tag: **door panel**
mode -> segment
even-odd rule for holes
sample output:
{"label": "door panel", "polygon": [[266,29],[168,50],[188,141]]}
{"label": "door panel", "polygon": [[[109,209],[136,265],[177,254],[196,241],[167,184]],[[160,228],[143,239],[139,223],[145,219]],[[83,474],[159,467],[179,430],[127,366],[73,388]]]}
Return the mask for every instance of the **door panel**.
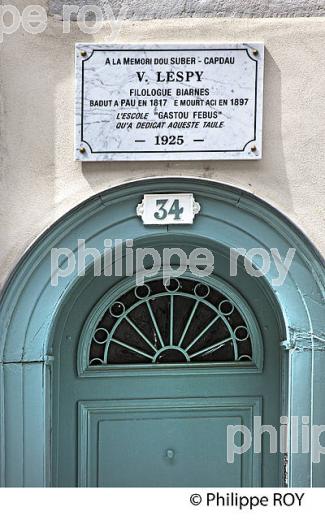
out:
{"label": "door panel", "polygon": [[79,403],[79,428],[80,432],[78,476],[80,486],[116,486],[135,487],[139,486],[152,487],[202,486],[213,487],[217,481],[219,486],[259,486],[261,482],[259,457],[253,457],[251,450],[242,456],[236,458],[233,464],[227,463],[227,425],[244,425],[252,430],[253,416],[261,414],[261,403],[259,398],[206,398],[204,399],[183,399],[163,400],[157,399],[109,401],[91,401]]}

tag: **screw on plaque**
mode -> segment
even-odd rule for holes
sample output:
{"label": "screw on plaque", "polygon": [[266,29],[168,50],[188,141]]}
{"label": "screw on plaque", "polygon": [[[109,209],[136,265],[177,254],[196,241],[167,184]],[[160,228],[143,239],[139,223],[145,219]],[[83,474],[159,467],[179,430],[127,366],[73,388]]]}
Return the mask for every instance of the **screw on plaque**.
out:
{"label": "screw on plaque", "polygon": [[257,150],[257,149],[256,145],[252,145],[251,147],[251,151],[254,152],[258,151]]}
{"label": "screw on plaque", "polygon": [[83,51],[80,51],[80,55],[83,57],[86,57],[87,56],[87,52],[85,50],[81,50]]}
{"label": "screw on plaque", "polygon": [[254,49],[252,50],[253,54],[253,55],[257,56],[259,54],[258,49]]}
{"label": "screw on plaque", "polygon": [[84,147],[80,147],[79,150],[80,153],[83,154],[87,151],[86,150]]}

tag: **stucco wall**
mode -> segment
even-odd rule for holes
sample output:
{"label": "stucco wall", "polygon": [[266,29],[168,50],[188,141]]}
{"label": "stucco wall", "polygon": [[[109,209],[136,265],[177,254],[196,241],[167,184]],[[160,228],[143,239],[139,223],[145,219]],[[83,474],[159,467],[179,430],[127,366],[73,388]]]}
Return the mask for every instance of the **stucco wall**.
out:
{"label": "stucco wall", "polygon": [[49,14],[54,15],[62,15],[63,5],[74,5],[78,6],[93,5],[103,6],[108,5],[112,6],[113,11],[116,16],[119,12],[123,18],[140,20],[145,19],[170,18],[183,17],[232,17],[292,17],[325,16],[325,6],[323,0],[166,0],[162,1],[158,0],[49,0]]}
{"label": "stucco wall", "polygon": [[[325,252],[324,221],[324,146],[325,124],[323,114],[325,91],[324,56],[324,20],[320,18],[261,19],[207,18],[168,19],[151,21],[126,21],[121,24],[117,41],[130,42],[172,41],[191,42],[236,41],[261,41],[265,43],[264,158],[260,161],[232,161],[129,163],[95,163],[81,164],[73,161],[74,107],[74,43],[80,41],[110,42],[108,26],[95,36],[82,34],[74,22],[71,34],[62,34],[62,22],[50,16],[46,31],[38,35],[30,35],[22,31],[6,37],[1,49],[1,124],[0,159],[1,175],[0,198],[1,234],[0,261],[2,282],[26,248],[43,230],[75,205],[95,193],[122,182],[153,176],[179,175],[209,178],[240,187],[261,197],[279,209],[295,222],[323,253]],[[15,2],[24,6],[26,2]]]}

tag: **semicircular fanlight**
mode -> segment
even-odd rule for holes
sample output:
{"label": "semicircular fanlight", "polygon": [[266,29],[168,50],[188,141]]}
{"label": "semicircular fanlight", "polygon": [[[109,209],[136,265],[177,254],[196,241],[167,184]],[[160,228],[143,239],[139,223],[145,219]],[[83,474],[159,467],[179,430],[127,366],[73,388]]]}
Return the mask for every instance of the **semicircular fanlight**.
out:
{"label": "semicircular fanlight", "polygon": [[248,326],[243,316],[232,302],[223,294],[207,284],[184,278],[174,278],[166,285],[162,279],[154,280],[140,286],[135,287],[123,294],[107,308],[93,331],[89,353],[89,366],[99,366],[134,364],[168,364],[193,363],[252,362],[252,344]]}

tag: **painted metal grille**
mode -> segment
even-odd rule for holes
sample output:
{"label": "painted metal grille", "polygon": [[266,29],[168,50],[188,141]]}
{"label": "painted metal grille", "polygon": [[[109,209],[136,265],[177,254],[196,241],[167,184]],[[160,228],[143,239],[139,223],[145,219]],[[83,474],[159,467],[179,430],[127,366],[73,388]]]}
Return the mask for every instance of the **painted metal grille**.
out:
{"label": "painted metal grille", "polygon": [[206,284],[188,279],[172,279],[168,286],[160,279],[135,287],[119,297],[106,311],[95,328],[91,342],[89,360],[89,365],[152,364],[209,363],[252,361],[252,348],[250,334],[244,318],[232,302],[217,290]]}

